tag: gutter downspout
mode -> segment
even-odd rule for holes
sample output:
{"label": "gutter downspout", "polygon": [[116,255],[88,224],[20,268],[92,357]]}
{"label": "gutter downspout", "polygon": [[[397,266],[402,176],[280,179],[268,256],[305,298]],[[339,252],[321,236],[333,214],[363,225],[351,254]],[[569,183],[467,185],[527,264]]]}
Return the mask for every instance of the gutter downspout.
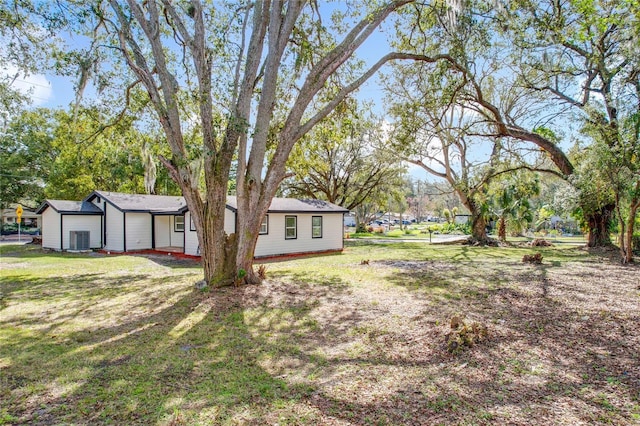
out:
{"label": "gutter downspout", "polygon": [[123,252],[125,252],[127,251],[126,242],[126,212],[123,211]]}
{"label": "gutter downspout", "polygon": [[63,218],[64,214],[61,213],[60,216],[60,250],[63,251],[64,251],[63,244]]}

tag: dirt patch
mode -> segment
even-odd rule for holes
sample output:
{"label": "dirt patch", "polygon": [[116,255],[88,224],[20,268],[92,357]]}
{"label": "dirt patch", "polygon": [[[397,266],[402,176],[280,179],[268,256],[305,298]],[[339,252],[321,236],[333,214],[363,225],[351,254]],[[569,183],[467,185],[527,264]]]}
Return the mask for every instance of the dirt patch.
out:
{"label": "dirt patch", "polygon": [[[126,259],[121,270],[90,255],[77,256],[91,261],[90,274],[73,267],[59,271],[58,255],[51,256],[49,272],[25,277],[23,269],[6,270],[0,307],[2,342],[0,346],[0,407],[0,417],[10,424],[85,424],[400,425],[465,424],[472,425],[637,425],[640,420],[640,312],[640,267],[623,266],[604,255],[588,255],[581,249],[545,250],[542,265],[522,264],[521,257],[532,249],[440,248],[430,251],[418,247],[373,245],[349,248],[344,255],[270,264],[264,284],[199,291],[192,284],[202,278],[200,272],[161,263],[169,257],[151,258],[162,268],[143,259]],[[447,346],[454,331],[461,340],[454,350]],[[29,259],[7,259],[19,264]]]}
{"label": "dirt patch", "polygon": [[[571,263],[558,268],[513,263],[493,270],[477,265],[473,267],[439,261],[372,261],[369,265],[355,267],[374,268],[381,274],[403,276],[398,282],[422,276],[421,286],[390,286],[382,281],[379,285],[343,288],[308,284],[298,287],[282,281],[267,281],[262,285],[243,289],[244,306],[307,307],[305,314],[318,324],[315,329],[306,331],[299,341],[301,355],[269,364],[273,374],[281,374],[280,365],[297,366],[287,373],[290,380],[305,383],[315,391],[301,401],[317,424],[510,424],[521,425],[576,424],[638,424],[640,413],[640,336],[637,332],[640,270],[612,264]],[[479,344],[462,347],[453,354],[447,351],[446,337],[450,330],[449,318],[461,311],[473,323],[487,324],[490,335]],[[436,276],[446,281],[447,273],[452,273],[453,281],[441,285],[455,288],[444,294],[435,292],[428,281]],[[274,340],[285,337],[272,331]]]}

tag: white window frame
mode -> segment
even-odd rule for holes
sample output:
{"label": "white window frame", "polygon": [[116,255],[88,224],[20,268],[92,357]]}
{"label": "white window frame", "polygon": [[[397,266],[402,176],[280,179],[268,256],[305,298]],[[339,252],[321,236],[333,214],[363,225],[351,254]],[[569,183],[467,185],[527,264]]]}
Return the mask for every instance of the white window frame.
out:
{"label": "white window frame", "polygon": [[259,235],[265,235],[269,233],[269,214],[265,215],[262,221],[260,228]]}
{"label": "white window frame", "polygon": [[184,232],[185,230],[185,220],[184,216],[180,215],[175,215],[174,218],[174,232]]}
{"label": "white window frame", "polygon": [[[323,216],[312,216],[312,238],[318,239],[323,237]],[[319,224],[315,224],[316,219],[319,219]],[[319,235],[316,235],[316,230],[319,229]]]}
{"label": "white window frame", "polygon": [[[285,239],[289,240],[292,239],[297,239],[297,216],[290,215],[286,215],[288,216],[285,216]],[[287,222],[288,222],[289,218],[293,220],[293,226],[289,226]],[[290,235],[288,231],[293,230],[293,235]]]}

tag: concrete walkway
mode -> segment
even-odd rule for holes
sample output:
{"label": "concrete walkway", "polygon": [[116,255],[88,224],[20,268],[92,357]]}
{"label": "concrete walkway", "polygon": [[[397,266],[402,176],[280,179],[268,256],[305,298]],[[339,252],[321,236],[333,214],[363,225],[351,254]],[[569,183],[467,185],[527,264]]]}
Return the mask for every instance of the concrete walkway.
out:
{"label": "concrete walkway", "polygon": [[17,234],[12,234],[10,235],[4,235],[0,236],[0,244],[23,244],[30,243],[32,240],[32,236],[27,234],[28,235],[21,235],[19,240]]}

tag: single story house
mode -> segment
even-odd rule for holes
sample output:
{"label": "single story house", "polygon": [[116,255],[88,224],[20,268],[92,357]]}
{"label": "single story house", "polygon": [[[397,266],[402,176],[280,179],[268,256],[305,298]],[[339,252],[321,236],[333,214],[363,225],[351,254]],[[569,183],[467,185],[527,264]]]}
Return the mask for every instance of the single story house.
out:
{"label": "single story house", "polygon": [[101,237],[103,224],[103,213],[97,206],[85,201],[47,200],[36,212],[42,216],[42,245],[47,248],[63,250],[96,249],[102,248],[103,244]]}
{"label": "single story house", "polygon": [[[21,222],[23,226],[37,228],[39,224],[41,217],[32,210],[27,208],[23,206],[23,212],[21,216]],[[4,209],[0,212],[0,216],[2,217],[2,224],[16,224],[17,222],[16,204],[12,208]]]}
{"label": "single story house", "polygon": [[[58,250],[77,250],[100,249],[110,252],[127,252],[145,250],[158,250],[182,253],[198,257],[200,253],[196,230],[183,197],[117,193],[101,191],[94,191],[81,201],[46,200],[38,210],[42,217],[43,247]],[[347,210],[333,204],[318,200],[300,200],[275,197],[263,221],[255,252],[256,257],[271,257],[284,255],[338,251],[343,250],[343,216]],[[237,205],[235,197],[228,196],[225,213],[225,231],[229,234],[235,232]]]}

